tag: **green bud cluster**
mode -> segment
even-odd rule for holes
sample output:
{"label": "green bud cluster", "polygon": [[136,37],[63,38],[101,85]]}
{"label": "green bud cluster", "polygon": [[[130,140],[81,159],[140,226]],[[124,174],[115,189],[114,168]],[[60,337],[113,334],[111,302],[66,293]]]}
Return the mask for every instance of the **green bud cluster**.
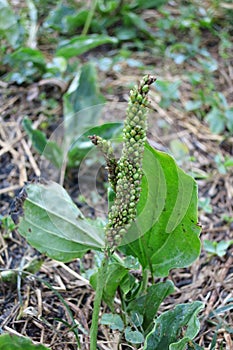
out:
{"label": "green bud cluster", "polygon": [[106,226],[106,238],[108,246],[113,249],[119,244],[122,238],[129,228],[132,222],[136,217],[136,206],[140,196],[142,172],[142,162],[144,150],[144,144],[146,140],[147,122],[146,118],[148,103],[147,95],[149,91],[149,87],[155,80],[155,78],[150,76],[145,76],[139,85],[134,88],[130,93],[130,98],[127,110],[127,117],[124,125],[123,136],[124,145],[123,146],[122,155],[117,164],[116,171],[115,191],[116,195],[114,203],[109,212],[109,220]]}
{"label": "green bud cluster", "polygon": [[104,155],[107,166],[108,175],[108,179],[111,186],[114,191],[116,190],[116,177],[117,161],[114,154],[112,146],[110,141],[104,139],[99,136],[93,135],[94,136],[89,136],[89,137],[93,144],[95,144],[100,150],[103,154]]}

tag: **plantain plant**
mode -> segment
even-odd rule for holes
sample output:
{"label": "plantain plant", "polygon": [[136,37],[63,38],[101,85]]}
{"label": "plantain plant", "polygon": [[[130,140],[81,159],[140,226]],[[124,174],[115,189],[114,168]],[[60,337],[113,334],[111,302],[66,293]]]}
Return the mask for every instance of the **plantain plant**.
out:
{"label": "plantain plant", "polygon": [[[101,257],[101,263],[96,273],[91,276],[90,282],[95,290],[95,296],[90,333],[90,350],[98,349],[98,327],[100,323],[120,332],[125,340],[136,348],[142,345],[144,350],[183,350],[192,346],[194,338],[200,329],[197,315],[204,305],[198,301],[178,305],[171,310],[163,313],[158,318],[157,313],[160,305],[166,297],[174,291],[173,283],[167,278],[170,269],[189,266],[198,256],[200,251],[199,228],[197,217],[197,186],[193,178],[183,172],[170,155],[153,149],[146,140],[148,100],[149,89],[156,79],[148,75],[131,91],[123,131],[123,144],[121,156],[118,160],[111,142],[96,135],[90,135],[91,141],[104,155],[108,172],[109,187],[108,192],[108,217],[104,226],[97,221],[86,218],[73,202],[65,189],[56,183],[32,183],[25,186],[23,197],[19,198],[12,214],[18,225],[19,232],[34,247],[51,258],[65,262],[81,257],[90,249]],[[102,315],[99,321],[102,300],[109,306],[110,312]],[[114,303],[116,293],[121,302],[120,312]],[[158,277],[164,277],[163,282],[157,282]]]}

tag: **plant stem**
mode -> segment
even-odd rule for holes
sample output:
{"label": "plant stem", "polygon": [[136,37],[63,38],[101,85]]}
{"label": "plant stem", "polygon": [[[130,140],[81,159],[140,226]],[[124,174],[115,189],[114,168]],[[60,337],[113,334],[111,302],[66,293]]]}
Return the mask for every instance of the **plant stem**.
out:
{"label": "plant stem", "polygon": [[149,262],[149,267],[151,275],[152,284],[156,283],[155,282],[154,279],[154,275],[153,268],[151,262]]}
{"label": "plant stem", "polygon": [[84,27],[82,31],[82,35],[87,35],[89,29],[91,24],[92,19],[94,15],[98,0],[92,0],[92,3],[91,8],[89,12],[86,20],[85,23]]}
{"label": "plant stem", "polygon": [[142,274],[142,285],[141,292],[143,293],[147,290],[148,282],[149,272],[148,274],[148,269],[143,269]]}
{"label": "plant stem", "polygon": [[92,322],[90,332],[90,350],[96,350],[97,348],[97,344],[98,324],[99,314],[101,303],[103,292],[105,279],[108,265],[109,261],[109,255],[107,251],[105,251],[105,255],[102,261],[102,263],[98,271],[97,282],[96,294],[95,295],[93,311],[92,318]]}

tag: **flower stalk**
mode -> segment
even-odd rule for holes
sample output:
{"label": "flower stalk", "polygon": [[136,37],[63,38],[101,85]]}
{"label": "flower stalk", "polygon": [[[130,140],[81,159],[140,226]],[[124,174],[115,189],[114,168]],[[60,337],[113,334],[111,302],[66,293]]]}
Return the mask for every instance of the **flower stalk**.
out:
{"label": "flower stalk", "polygon": [[110,257],[119,244],[129,228],[137,213],[136,206],[139,200],[141,188],[142,170],[142,164],[147,127],[147,108],[149,104],[148,99],[149,86],[157,80],[152,76],[147,75],[142,80],[138,86],[131,90],[130,95],[123,132],[123,148],[121,157],[117,162],[110,141],[105,140],[98,136],[94,135],[89,137],[94,144],[99,147],[105,158],[107,166],[109,182],[113,191],[115,192],[115,198],[113,204],[109,207],[108,222],[105,228],[105,236],[106,240],[105,249],[105,255],[103,259],[102,264],[98,271],[97,285],[94,303],[92,322],[90,334],[90,350],[96,350],[98,326],[98,318],[107,272]]}

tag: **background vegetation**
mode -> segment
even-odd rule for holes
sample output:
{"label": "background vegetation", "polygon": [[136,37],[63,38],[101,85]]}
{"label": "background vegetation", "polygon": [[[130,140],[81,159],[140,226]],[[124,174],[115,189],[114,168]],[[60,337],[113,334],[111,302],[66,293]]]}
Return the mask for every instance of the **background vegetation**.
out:
{"label": "background vegetation", "polygon": [[[46,1],[42,0],[12,1],[0,0],[0,76],[1,186],[1,251],[0,262],[3,269],[23,269],[27,272],[37,272],[38,279],[32,280],[29,288],[22,280],[22,286],[17,285],[14,274],[7,275],[7,280],[1,283],[0,292],[2,329],[29,336],[35,341],[42,341],[53,349],[59,349],[60,343],[66,343],[69,350],[75,342],[75,333],[69,331],[69,314],[64,306],[66,301],[74,318],[79,320],[83,345],[90,325],[91,304],[94,297],[87,280],[99,263],[99,256],[90,254],[76,263],[62,264],[46,259],[42,267],[38,264],[30,270],[31,261],[43,259],[18,236],[13,223],[8,215],[11,201],[25,182],[40,176],[55,179],[65,186],[78,206],[90,217],[96,217],[96,210],[104,210],[104,205],[94,191],[89,195],[87,189],[80,190],[77,181],[77,167],[90,150],[85,131],[104,122],[116,122],[97,131],[107,138],[117,137],[121,127],[129,88],[145,74],[150,73],[157,76],[156,88],[151,92],[151,111],[148,137],[153,146],[161,150],[167,150],[176,158],[177,162],[197,180],[199,185],[199,203],[203,248],[200,259],[190,268],[171,271],[169,278],[176,284],[176,292],[167,298],[160,311],[173,308],[178,303],[198,299],[206,304],[201,316],[201,331],[196,340],[201,349],[232,349],[232,259],[233,219],[232,214],[233,182],[232,178],[233,154],[233,39],[233,6],[231,1],[206,0],[178,1],[103,0],[83,1]],[[83,135],[69,150],[65,166],[63,160],[63,144],[78,134]],[[101,167],[97,179],[99,194],[105,196],[104,172]],[[103,349],[108,349],[106,342],[117,338],[117,332],[113,331],[110,340],[102,327]],[[83,117],[81,112],[87,107],[107,103],[103,110],[93,109]],[[90,160],[85,163],[84,169],[97,166]],[[39,317],[43,302],[43,320]],[[130,340],[122,349],[127,349],[131,346]],[[116,328],[117,319],[113,321],[112,328]],[[78,299],[82,300],[78,306],[74,301]],[[41,284],[41,279],[46,280],[47,285]],[[53,299],[54,311],[50,306]]]}

